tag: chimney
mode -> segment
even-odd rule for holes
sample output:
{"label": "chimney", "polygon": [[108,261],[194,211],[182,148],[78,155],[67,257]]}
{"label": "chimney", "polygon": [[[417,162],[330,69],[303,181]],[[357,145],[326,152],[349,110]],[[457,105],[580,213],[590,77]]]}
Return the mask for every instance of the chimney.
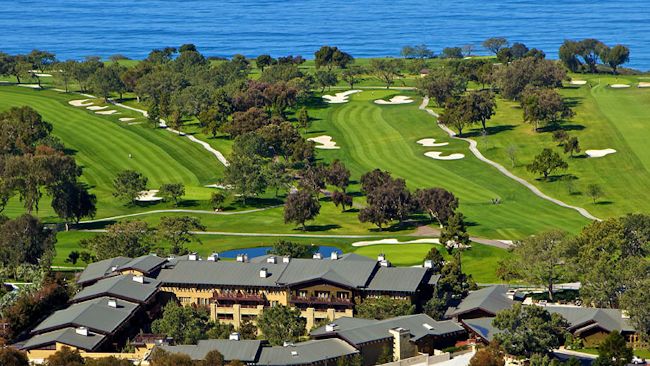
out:
{"label": "chimney", "polygon": [[378,253],[377,260],[379,262],[381,262],[386,260],[386,257],[384,253],[380,253],[379,255]]}
{"label": "chimney", "polygon": [[260,278],[266,278],[268,276],[268,272],[267,268],[261,268],[259,274]]}
{"label": "chimney", "polygon": [[117,300],[114,298],[109,298],[108,301],[108,306],[113,308],[117,308]]}
{"label": "chimney", "polygon": [[331,254],[331,260],[338,260],[339,258],[339,253],[336,251],[332,251]]}
{"label": "chimney", "polygon": [[329,332],[334,332],[337,328],[337,324],[333,323],[330,323],[326,325],[326,331]]}
{"label": "chimney", "polygon": [[88,336],[88,328],[84,327],[77,327],[75,330],[76,334],[83,336]]}
{"label": "chimney", "polygon": [[391,267],[391,263],[387,260],[382,260],[379,262],[380,266],[385,267]]}
{"label": "chimney", "polygon": [[294,346],[293,342],[288,341],[284,341],[283,343],[283,347],[292,347]]}
{"label": "chimney", "polygon": [[215,262],[219,260],[219,254],[217,253],[211,253],[207,258],[208,261],[213,261]]}
{"label": "chimney", "polygon": [[229,336],[229,340],[238,341],[240,340],[240,333],[236,332],[231,332]]}
{"label": "chimney", "polygon": [[188,255],[188,260],[192,261],[196,261],[198,260],[198,256],[197,253],[193,252]]}
{"label": "chimney", "polygon": [[318,260],[322,259],[322,254],[320,253],[314,253],[312,258],[314,259],[318,259]]}
{"label": "chimney", "polygon": [[432,260],[425,260],[423,264],[423,267],[426,268],[431,269],[433,268],[433,264]]}
{"label": "chimney", "polygon": [[292,358],[293,357],[298,357],[298,355],[299,355],[297,351],[291,351]]}
{"label": "chimney", "polygon": [[112,266],[111,268],[111,272],[113,272],[117,270],[118,266]]}
{"label": "chimney", "polygon": [[142,284],[144,284],[144,276],[140,275],[134,275],[132,279],[134,280],[132,281]]}
{"label": "chimney", "polygon": [[239,262],[244,262],[244,255],[242,254],[238,254],[236,258],[236,261]]}
{"label": "chimney", "polygon": [[289,263],[291,259],[291,257],[289,256],[284,256],[282,261],[284,262],[282,263]]}
{"label": "chimney", "polygon": [[276,258],[275,256],[269,256],[266,261],[268,263],[272,264],[276,264],[277,259]]}
{"label": "chimney", "polygon": [[243,260],[244,262],[248,262],[248,255],[246,254],[243,255]]}

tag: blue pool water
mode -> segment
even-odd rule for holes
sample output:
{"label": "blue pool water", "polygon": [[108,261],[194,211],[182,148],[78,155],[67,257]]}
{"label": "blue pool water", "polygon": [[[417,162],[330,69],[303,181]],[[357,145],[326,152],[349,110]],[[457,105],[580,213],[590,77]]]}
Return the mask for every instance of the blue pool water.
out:
{"label": "blue pool water", "polygon": [[[237,249],[233,250],[225,251],[219,253],[219,258],[236,258],[238,254],[246,254],[250,258],[266,255],[271,248],[272,247],[255,247],[253,248]],[[335,247],[331,246],[319,246],[318,253],[322,254],[323,258],[329,258],[332,252],[336,252],[342,254],[341,250]]]}
{"label": "blue pool water", "polygon": [[311,58],[315,49],[324,44],[337,45],[355,56],[397,56],[402,45],[424,43],[437,52],[447,46],[459,46],[470,43],[478,45],[485,38],[498,35],[544,50],[553,58],[563,39],[593,37],[609,43],[624,43],[632,49],[631,67],[650,70],[650,5],[647,0],[546,0],[430,0],[257,0],[253,1],[215,0],[0,0],[0,49],[9,53],[25,52],[35,48],[52,50],[62,58],[81,58],[88,55],[107,56],[118,52],[131,57],[144,57],[151,48],[193,42],[208,55],[228,56],[237,53],[253,56],[267,52],[274,55],[299,54]]}

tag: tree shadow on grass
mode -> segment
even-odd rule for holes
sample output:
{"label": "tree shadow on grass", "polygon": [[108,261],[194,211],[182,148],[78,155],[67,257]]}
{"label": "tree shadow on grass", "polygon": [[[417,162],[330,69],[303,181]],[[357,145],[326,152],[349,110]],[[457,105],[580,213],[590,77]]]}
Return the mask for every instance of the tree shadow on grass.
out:
{"label": "tree shadow on grass", "polygon": [[114,224],[117,223],[117,220],[109,220],[105,221],[88,223],[83,223],[72,225],[73,228],[77,230],[98,230],[105,229],[106,227]]}
{"label": "tree shadow on grass", "polygon": [[[324,225],[306,225],[304,231],[306,232],[318,232],[327,231],[335,229],[341,228],[341,226],[336,224],[328,224]],[[303,231],[301,228],[297,228],[293,230],[302,231]]]}
{"label": "tree shadow on grass", "polygon": [[550,174],[546,179],[543,177],[539,177],[535,179],[536,181],[550,183],[561,181],[569,179],[576,179],[578,178],[571,174]]}
{"label": "tree shadow on grass", "polygon": [[566,97],[568,98],[564,98],[564,103],[569,107],[574,108],[582,104],[583,97]]}
{"label": "tree shadow on grass", "polygon": [[[488,136],[493,135],[506,131],[511,131],[517,127],[514,125],[499,125],[497,126],[486,126],[486,131]],[[464,137],[483,137],[483,131],[480,127],[479,129],[474,129],[466,133],[464,133]]]}
{"label": "tree shadow on grass", "polygon": [[240,199],[237,203],[237,208],[262,208],[279,205],[283,204],[283,201],[279,198],[263,198],[256,197],[252,198],[247,198],[244,206]]}
{"label": "tree shadow on grass", "polygon": [[598,201],[594,204],[601,206],[599,205],[610,205],[614,203],[613,201]]}
{"label": "tree shadow on grass", "polygon": [[199,206],[199,201],[197,200],[180,200],[176,205],[177,208],[182,208],[195,207]]}
{"label": "tree shadow on grass", "polygon": [[309,109],[321,109],[328,108],[329,104],[324,101],[321,97],[313,96],[311,96],[302,104]]}
{"label": "tree shadow on grass", "polygon": [[570,124],[555,123],[540,127],[537,131],[537,132],[541,133],[559,131],[557,130],[572,131],[581,131],[587,128],[583,125],[575,124]]}

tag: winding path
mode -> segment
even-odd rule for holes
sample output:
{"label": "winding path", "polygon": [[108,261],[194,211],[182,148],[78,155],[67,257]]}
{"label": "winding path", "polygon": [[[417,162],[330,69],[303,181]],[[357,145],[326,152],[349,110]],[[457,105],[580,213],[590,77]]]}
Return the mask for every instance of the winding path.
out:
{"label": "winding path", "polygon": [[281,207],[283,205],[275,205],[256,209],[229,212],[219,211],[200,210],[182,209],[166,209],[146,211],[131,214],[127,214],[97,219],[82,221],[78,224],[86,224],[113,221],[125,218],[149,215],[151,214],[170,213],[185,213],[196,214],[219,215],[228,216],[235,215],[239,215],[263,211]]}
{"label": "winding path", "polygon": [[[480,160],[494,167],[504,175],[516,181],[524,186],[534,193],[537,196],[553,203],[559,206],[575,210],[583,216],[591,220],[601,221],[601,219],[591,214],[584,208],[570,205],[562,201],[549,196],[545,194],[535,186],[522,178],[515,175],[500,164],[487,158],[479,151],[476,141],[469,138],[464,138],[456,136],[456,133],[444,125],[438,123],[438,126],[443,130],[448,133],[450,137],[468,142],[470,151]],[[418,109],[425,111],[434,117],[438,118],[439,116],[436,112],[427,107],[429,101],[429,97],[424,97]]]}

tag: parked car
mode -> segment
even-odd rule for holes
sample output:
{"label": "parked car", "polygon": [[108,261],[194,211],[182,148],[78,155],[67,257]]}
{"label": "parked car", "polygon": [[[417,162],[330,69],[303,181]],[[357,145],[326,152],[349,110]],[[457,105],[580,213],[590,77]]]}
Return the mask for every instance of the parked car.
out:
{"label": "parked car", "polygon": [[633,356],[632,360],[632,364],[639,365],[645,365],[648,363],[642,358],[637,357],[639,356]]}

